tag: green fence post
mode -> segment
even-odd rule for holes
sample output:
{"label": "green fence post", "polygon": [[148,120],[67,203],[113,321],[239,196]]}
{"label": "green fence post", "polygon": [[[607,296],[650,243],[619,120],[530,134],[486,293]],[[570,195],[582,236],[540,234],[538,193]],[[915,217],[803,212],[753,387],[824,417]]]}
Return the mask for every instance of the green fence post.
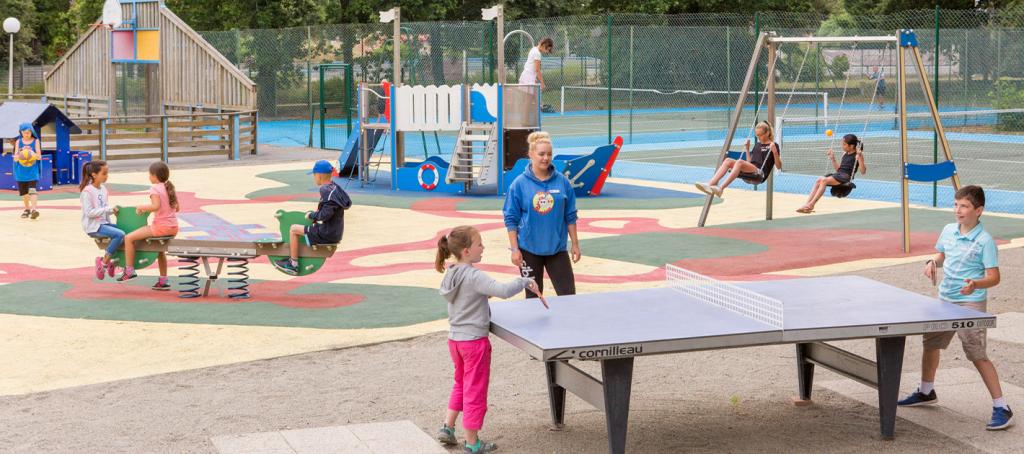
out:
{"label": "green fence post", "polygon": [[[939,85],[940,81],[939,76],[939,60],[940,22],[941,10],[938,3],[935,8],[934,21],[935,32],[934,53],[934,82],[933,95],[937,109],[939,105]],[[933,134],[933,163],[938,163],[938,137],[937,132]],[[937,182],[933,180],[933,207],[937,207]],[[921,77],[927,77],[922,74]]]}
{"label": "green fence post", "polygon": [[612,143],[612,34],[613,14],[609,13],[607,17],[607,47],[608,45],[606,66],[607,70],[607,83],[608,121],[608,143]]}
{"label": "green fence post", "polygon": [[308,147],[313,148],[314,126],[315,118],[312,100],[312,92],[311,81],[312,77],[311,72],[312,68],[310,60],[306,62],[307,84],[307,105],[309,113],[309,130]]}
{"label": "green fence post", "polygon": [[326,149],[325,130],[325,115],[326,111],[325,102],[325,96],[324,89],[325,85],[324,81],[325,69],[324,65],[318,65],[319,83],[319,102],[318,109],[319,107],[320,130],[320,149]]}
{"label": "green fence post", "polygon": [[351,65],[345,65],[343,68],[343,72],[345,96],[344,103],[347,137],[351,136],[352,132],[352,99],[354,90],[352,85],[353,81],[353,73]]}
{"label": "green fence post", "polygon": [[[755,120],[757,118],[759,106],[759,92],[760,86],[759,73],[755,67],[753,86],[754,91],[753,95],[754,111],[753,111]],[[754,33],[755,41],[757,40],[760,34],[760,29],[759,12],[755,10],[754,21]],[[746,98],[747,94],[745,93],[740,93],[740,96]],[[741,111],[740,115],[742,115]]]}

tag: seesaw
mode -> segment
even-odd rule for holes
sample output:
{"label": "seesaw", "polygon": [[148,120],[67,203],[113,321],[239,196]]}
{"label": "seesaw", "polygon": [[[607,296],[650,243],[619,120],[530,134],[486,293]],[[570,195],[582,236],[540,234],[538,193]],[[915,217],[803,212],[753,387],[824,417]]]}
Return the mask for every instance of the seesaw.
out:
{"label": "seesaw", "polygon": [[[278,210],[275,215],[279,222],[279,229],[283,238],[251,241],[190,240],[167,237],[153,237],[135,242],[136,252],[134,263],[135,269],[142,269],[156,262],[158,253],[162,252],[179,258],[183,265],[179,266],[181,281],[180,298],[194,298],[208,295],[210,287],[222,274],[227,265],[228,296],[233,299],[250,297],[248,286],[249,261],[260,256],[267,256],[272,262],[290,256],[289,231],[293,224],[309,225],[313,222],[307,219],[304,212]],[[337,249],[338,244],[310,246],[300,243],[298,276],[315,273]],[[126,232],[131,232],[147,224],[149,213],[138,215],[133,207],[119,207],[116,226]],[[123,247],[111,258],[119,264],[125,264]],[[96,245],[103,250],[109,242],[109,238],[97,238]],[[200,277],[200,262],[205,272],[205,278]],[[205,282],[200,293],[200,282],[204,278]]]}

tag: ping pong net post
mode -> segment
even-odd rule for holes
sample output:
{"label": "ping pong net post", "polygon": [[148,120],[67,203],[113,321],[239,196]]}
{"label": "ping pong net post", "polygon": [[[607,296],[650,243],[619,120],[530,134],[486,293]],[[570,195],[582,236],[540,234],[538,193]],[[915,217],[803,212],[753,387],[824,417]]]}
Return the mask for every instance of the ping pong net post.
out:
{"label": "ping pong net post", "polygon": [[667,285],[673,289],[698,300],[769,325],[778,329],[783,329],[783,303],[776,299],[724,282],[666,263],[665,268]]}

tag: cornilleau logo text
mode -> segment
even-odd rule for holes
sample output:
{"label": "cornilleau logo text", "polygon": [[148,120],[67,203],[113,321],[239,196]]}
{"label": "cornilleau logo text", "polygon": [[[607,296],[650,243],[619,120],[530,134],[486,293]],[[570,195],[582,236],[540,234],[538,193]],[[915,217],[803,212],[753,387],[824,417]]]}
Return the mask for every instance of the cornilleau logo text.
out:
{"label": "cornilleau logo text", "polygon": [[643,353],[643,349],[642,345],[634,345],[632,346],[612,346],[605,348],[589,350],[581,350],[577,353],[579,360],[590,360],[611,357],[635,356]]}

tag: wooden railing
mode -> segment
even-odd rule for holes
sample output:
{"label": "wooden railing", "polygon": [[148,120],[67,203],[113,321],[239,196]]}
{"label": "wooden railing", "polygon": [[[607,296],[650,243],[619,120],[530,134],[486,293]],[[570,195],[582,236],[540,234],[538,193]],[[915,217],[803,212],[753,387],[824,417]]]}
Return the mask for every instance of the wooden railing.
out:
{"label": "wooden railing", "polygon": [[71,136],[72,150],[91,151],[98,159],[109,160],[138,159],[158,159],[165,162],[174,158],[211,155],[223,155],[232,160],[240,159],[242,154],[258,154],[256,126],[258,115],[256,111],[180,114],[143,116],[78,118],[74,120],[84,133]]}

